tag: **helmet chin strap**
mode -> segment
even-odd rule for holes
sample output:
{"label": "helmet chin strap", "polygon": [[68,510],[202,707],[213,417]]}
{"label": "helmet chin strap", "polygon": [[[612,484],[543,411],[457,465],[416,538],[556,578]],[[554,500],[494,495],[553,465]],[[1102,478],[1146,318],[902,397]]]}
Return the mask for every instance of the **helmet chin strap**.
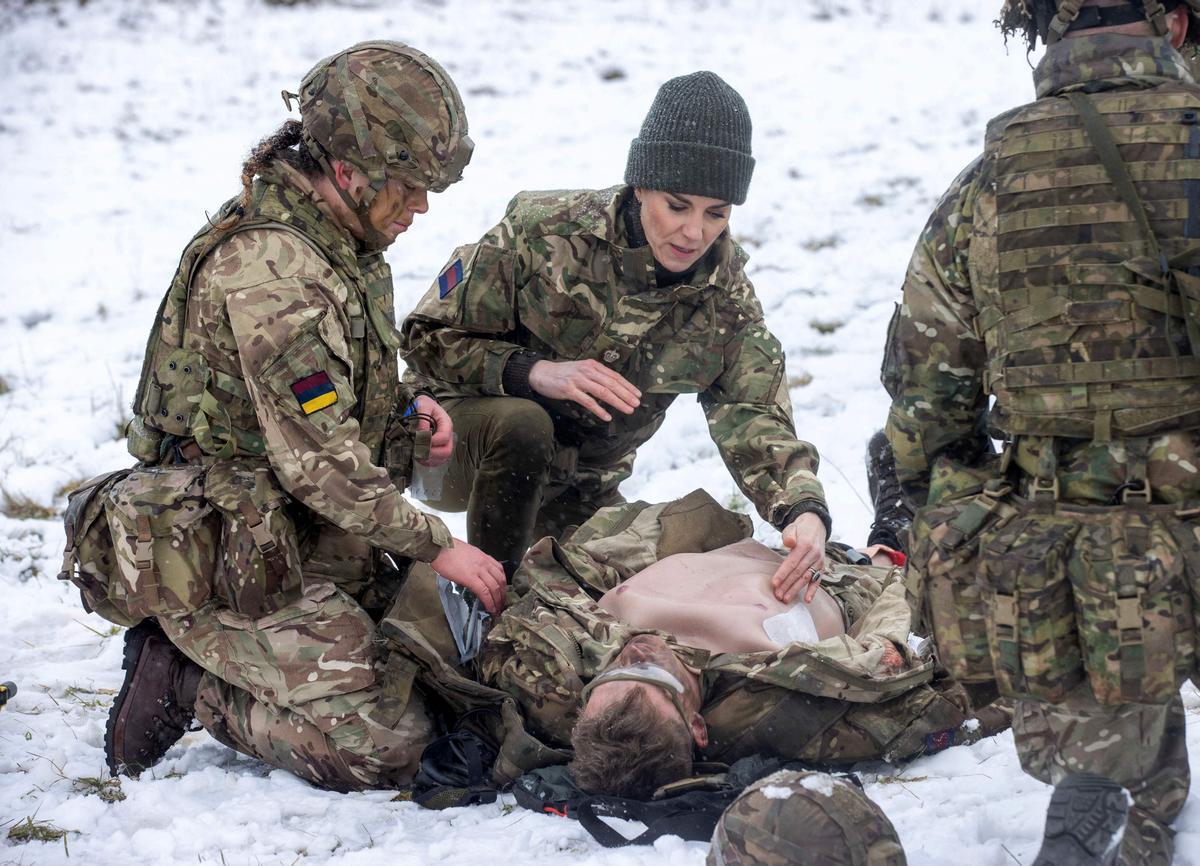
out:
{"label": "helmet chin strap", "polygon": [[321,167],[324,174],[340,197],[343,203],[358,219],[362,235],[359,245],[360,253],[371,254],[381,252],[391,244],[392,239],[374,227],[369,214],[370,207],[376,195],[387,182],[386,176],[381,179],[371,179],[365,187],[360,200],[356,202],[347,189],[340,185],[328,153],[313,139],[305,132],[303,136],[304,143],[309,152]]}

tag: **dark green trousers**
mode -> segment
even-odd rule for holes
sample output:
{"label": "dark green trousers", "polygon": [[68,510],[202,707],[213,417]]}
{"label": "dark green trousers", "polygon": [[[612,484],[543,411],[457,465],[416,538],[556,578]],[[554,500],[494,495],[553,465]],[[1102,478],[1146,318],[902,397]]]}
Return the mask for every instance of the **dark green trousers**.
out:
{"label": "dark green trousers", "polygon": [[439,401],[451,417],[457,438],[454,453],[444,472],[421,471],[411,492],[438,510],[467,513],[467,540],[502,562],[510,578],[531,543],[546,535],[560,536],[568,527],[578,525],[610,501],[598,502],[584,499],[554,471],[559,448],[549,414],[535,401],[512,397],[486,397],[482,398],[450,398]]}

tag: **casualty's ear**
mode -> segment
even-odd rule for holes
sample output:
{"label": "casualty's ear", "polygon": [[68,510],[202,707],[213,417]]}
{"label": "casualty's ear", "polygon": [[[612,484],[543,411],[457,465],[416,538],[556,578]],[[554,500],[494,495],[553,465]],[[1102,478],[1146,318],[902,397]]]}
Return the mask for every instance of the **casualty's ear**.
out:
{"label": "casualty's ear", "polygon": [[708,744],[708,736],[706,723],[703,716],[697,712],[692,715],[689,726],[693,741],[698,748],[705,748]]}

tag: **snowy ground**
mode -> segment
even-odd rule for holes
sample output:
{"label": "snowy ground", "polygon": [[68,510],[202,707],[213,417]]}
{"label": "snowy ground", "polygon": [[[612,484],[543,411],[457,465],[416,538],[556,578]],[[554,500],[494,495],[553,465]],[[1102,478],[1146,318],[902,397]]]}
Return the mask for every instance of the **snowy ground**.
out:
{"label": "snowy ground", "polygon": [[[16,679],[22,691],[0,716],[0,823],[33,818],[71,831],[64,842],[16,844],[0,838],[0,863],[208,863],[469,864],[517,857],[528,864],[700,864],[706,846],[668,838],[651,848],[604,851],[576,823],[497,806],[434,813],[391,801],[387,791],[348,796],[325,793],[221,747],[204,733],[191,734],[140,781],[121,780],[122,801],[104,803],[87,777],[103,778],[102,727],[119,675],[121,637],[102,620],[82,613],[73,591],[57,581],[64,486],[128,462],[120,436],[150,322],[184,241],[235,188],[243,153],[286,117],[280,98],[317,58],[362,38],[399,38],[425,49],[448,67],[463,93],[478,149],[464,181],[440,197],[391,252],[400,314],[409,310],[455,245],[473,240],[500,217],[507,199],[518,189],[605,186],[621,179],[627,147],[659,83],[674,75],[710,67],[744,93],[754,119],[757,168],[748,203],[734,214],[734,230],[753,256],[750,268],[771,324],[787,348],[798,427],[818,447],[838,537],[861,541],[869,524],[861,450],[886,413],[877,375],[885,325],[916,235],[938,195],[980,148],[985,119],[1032,94],[1026,56],[1015,44],[1007,53],[991,22],[1000,0],[870,0],[507,2],[347,0],[282,8],[250,0],[0,2],[0,157],[4,209],[0,217],[0,513],[1,679]],[[913,866],[1031,863],[1049,791],[1020,773],[1008,734],[902,767],[867,767],[868,790],[896,823]],[[691,399],[680,401],[623,491],[630,497],[665,500],[701,484],[725,502],[735,491],[707,438],[701,413]],[[1194,798],[1179,821],[1179,864],[1200,864],[1200,806]],[[1199,696],[1188,687],[1193,754],[1200,752]]]}

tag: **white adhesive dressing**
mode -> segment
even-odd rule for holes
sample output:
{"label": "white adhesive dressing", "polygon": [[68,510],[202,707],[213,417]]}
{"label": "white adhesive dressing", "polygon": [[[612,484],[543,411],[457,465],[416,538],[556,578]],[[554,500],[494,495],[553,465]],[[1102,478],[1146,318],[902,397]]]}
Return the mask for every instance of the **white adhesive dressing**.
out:
{"label": "white adhesive dressing", "polygon": [[800,602],[785,612],[765,619],[762,624],[766,634],[771,641],[781,646],[793,642],[816,643],[819,639],[815,624],[811,613],[805,603]]}

